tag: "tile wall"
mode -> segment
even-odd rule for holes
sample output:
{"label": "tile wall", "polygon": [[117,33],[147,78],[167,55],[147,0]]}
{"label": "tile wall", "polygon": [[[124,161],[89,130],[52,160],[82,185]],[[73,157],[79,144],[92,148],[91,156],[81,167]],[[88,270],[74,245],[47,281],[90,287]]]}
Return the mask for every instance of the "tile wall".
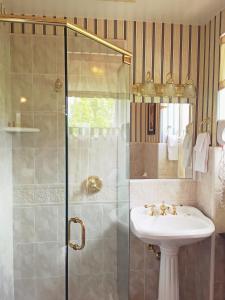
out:
{"label": "tile wall", "polygon": [[[20,133],[12,135],[12,151],[13,163],[12,167],[13,179],[13,210],[14,222],[13,226],[14,252],[14,272],[15,300],[46,299],[62,300],[64,296],[64,230],[63,221],[64,213],[63,208],[65,198],[64,193],[64,129],[62,125],[64,104],[64,90],[55,92],[55,82],[57,78],[64,80],[63,51],[62,37],[51,37],[15,34],[10,34],[10,49],[11,61],[10,76],[12,89],[11,100],[13,109],[11,118],[7,122],[16,122],[16,114],[21,113],[21,127],[40,128],[39,133]],[[21,102],[21,97],[25,98],[25,102]]]}
{"label": "tile wall", "polygon": [[12,224],[13,220],[12,207],[13,203],[12,190],[12,175],[11,171],[12,167],[12,145],[11,136],[3,130],[7,125],[7,119],[11,112],[9,104],[10,102],[10,78],[9,74],[10,68],[10,58],[9,51],[10,47],[9,32],[9,24],[0,24],[0,83],[1,81],[0,90],[0,162],[0,217],[1,221],[0,232],[0,241],[1,239],[0,248],[0,283],[1,299],[13,299],[14,294],[13,281],[13,237]]}
{"label": "tile wall", "polygon": [[[13,110],[12,117],[9,122],[16,121],[16,114],[21,112],[21,126],[39,128],[41,132],[35,133],[13,134],[12,142],[13,168],[14,260],[15,300],[42,300],[63,300],[65,291],[64,283],[65,267],[65,224],[65,180],[64,103],[64,87],[60,92],[56,92],[54,88],[56,79],[64,80],[63,48],[62,37],[58,36],[47,36],[11,34],[10,38],[11,54],[12,59],[10,76],[12,87],[12,98]],[[125,271],[128,267],[128,246],[129,198],[127,174],[121,167],[127,163],[126,141],[120,138],[117,131],[98,136],[82,135],[75,136],[71,130],[69,134],[69,216],[79,216],[86,224],[86,248],[81,252],[75,252],[69,248],[69,296],[72,300],[76,294],[76,300],[118,300],[118,293],[123,293],[125,299],[128,288],[128,275]],[[103,189],[97,194],[89,195],[85,192],[83,182],[91,175],[96,175],[103,179]],[[69,54],[69,84],[73,83],[74,75],[77,75],[77,61]],[[71,238],[79,242],[79,225],[72,225]],[[121,258],[125,258],[123,266],[124,270],[118,269],[117,255]],[[118,275],[121,282],[120,289],[117,284]],[[26,98],[26,102],[21,103],[21,96]],[[122,230],[117,221],[119,216],[122,226]],[[120,159],[120,169],[117,167]],[[118,110],[123,111],[122,105]]]}

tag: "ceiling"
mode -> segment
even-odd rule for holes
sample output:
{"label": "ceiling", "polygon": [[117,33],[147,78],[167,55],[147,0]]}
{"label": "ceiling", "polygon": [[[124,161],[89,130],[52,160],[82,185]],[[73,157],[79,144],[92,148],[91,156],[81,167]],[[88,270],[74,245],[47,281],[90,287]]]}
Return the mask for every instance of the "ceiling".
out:
{"label": "ceiling", "polygon": [[5,5],[8,12],[54,16],[62,16],[73,17],[78,16],[96,18],[118,19],[135,20],[146,20],[171,23],[196,24],[203,24],[225,7],[225,0],[120,0],[50,0],[5,0]]}

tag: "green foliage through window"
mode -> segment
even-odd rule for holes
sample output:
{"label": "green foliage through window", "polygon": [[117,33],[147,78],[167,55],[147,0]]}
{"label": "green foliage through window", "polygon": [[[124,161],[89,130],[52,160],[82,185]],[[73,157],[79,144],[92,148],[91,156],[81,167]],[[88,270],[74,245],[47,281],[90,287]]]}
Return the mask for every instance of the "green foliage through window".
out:
{"label": "green foliage through window", "polygon": [[94,98],[81,98],[69,97],[69,127],[73,127],[80,128],[84,127],[97,128],[108,128],[113,127],[114,123],[115,113],[115,103],[116,103],[114,99]]}

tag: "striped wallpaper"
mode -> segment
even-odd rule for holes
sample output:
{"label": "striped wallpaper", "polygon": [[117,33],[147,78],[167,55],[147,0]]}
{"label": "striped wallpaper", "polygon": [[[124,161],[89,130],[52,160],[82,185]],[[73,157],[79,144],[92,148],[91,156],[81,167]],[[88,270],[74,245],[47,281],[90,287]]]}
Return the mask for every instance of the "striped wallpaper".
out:
{"label": "striped wallpaper", "polygon": [[[212,141],[215,146],[217,96],[219,75],[219,37],[222,32],[225,32],[225,10],[213,18],[208,24],[201,26],[134,21],[89,19],[85,18],[69,18],[68,21],[77,24],[86,29],[104,38],[112,40],[123,41],[125,48],[133,53],[133,59],[131,69],[131,81],[135,83],[144,81],[146,72],[151,71],[153,78],[156,83],[165,83],[167,73],[172,72],[175,83],[184,83],[187,76],[193,79],[197,89],[197,93],[196,106],[194,116],[196,112],[196,130],[198,130],[200,122],[208,116],[212,119],[212,123],[206,128],[212,133]],[[148,103],[131,103],[131,142],[157,142],[159,137],[159,131],[153,136],[147,135],[147,121]],[[52,26],[24,24],[12,24],[11,32],[18,33],[26,33],[50,35],[54,35],[63,34],[62,29]],[[159,110],[156,114],[157,121],[159,118]]]}

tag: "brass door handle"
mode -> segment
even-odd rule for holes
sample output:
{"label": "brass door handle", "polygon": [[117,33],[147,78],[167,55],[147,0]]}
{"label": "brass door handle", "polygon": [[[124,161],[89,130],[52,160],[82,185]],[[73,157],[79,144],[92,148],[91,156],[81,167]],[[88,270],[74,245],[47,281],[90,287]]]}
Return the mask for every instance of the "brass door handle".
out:
{"label": "brass door handle", "polygon": [[[68,243],[70,247],[74,250],[82,250],[85,246],[85,239],[86,231],[84,222],[79,218],[77,217],[73,217],[69,219],[68,228],[68,238],[69,242]],[[80,245],[75,243],[71,241],[71,223],[77,223],[81,225],[81,243]]]}

